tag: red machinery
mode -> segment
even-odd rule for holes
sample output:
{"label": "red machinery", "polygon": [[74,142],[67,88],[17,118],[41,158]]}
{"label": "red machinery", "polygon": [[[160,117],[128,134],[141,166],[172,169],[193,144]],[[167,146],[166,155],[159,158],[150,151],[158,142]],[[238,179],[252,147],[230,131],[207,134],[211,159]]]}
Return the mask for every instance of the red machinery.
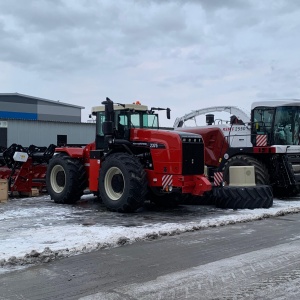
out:
{"label": "red machinery", "polygon": [[[232,166],[255,166],[255,173],[256,183],[262,185],[271,185],[275,193],[280,196],[293,196],[299,193],[300,187],[300,144],[299,139],[300,133],[300,100],[275,100],[269,101],[253,102],[251,109],[251,117],[238,108],[230,106],[222,106],[205,108],[197,110],[176,119],[174,126],[176,131],[200,134],[204,140],[205,148],[205,164],[207,165],[209,178],[217,185],[221,183],[229,183],[229,168]],[[206,113],[207,126],[196,126],[188,127],[185,122],[194,118]],[[208,113],[225,111],[231,114],[231,119],[227,123],[220,120],[214,120],[214,115]]]}
{"label": "red machinery", "polygon": [[34,187],[41,191],[46,188],[46,179],[45,181],[48,160],[52,157],[56,146],[51,144],[49,147],[38,147],[32,144],[30,147],[26,148],[16,144],[12,144],[9,148],[5,149],[2,148],[0,154],[0,179],[8,179],[9,189],[10,193],[18,192],[20,194],[25,194],[29,195]]}
{"label": "red machinery", "polygon": [[[49,163],[47,171],[47,189],[52,199],[58,203],[75,203],[81,196],[86,188],[100,196],[107,208],[114,211],[125,212],[135,211],[143,205],[147,193],[150,198],[154,201],[163,203],[176,200],[181,195],[201,195],[206,191],[211,190],[211,185],[204,175],[204,146],[201,136],[195,134],[170,131],[158,130],[158,115],[153,112],[162,108],[153,108],[149,111],[146,106],[138,104],[114,104],[108,97],[102,106],[93,108],[93,114],[96,118],[96,141],[83,148],[70,147],[56,148],[55,154]],[[170,109],[166,109],[168,118],[170,118]]]}

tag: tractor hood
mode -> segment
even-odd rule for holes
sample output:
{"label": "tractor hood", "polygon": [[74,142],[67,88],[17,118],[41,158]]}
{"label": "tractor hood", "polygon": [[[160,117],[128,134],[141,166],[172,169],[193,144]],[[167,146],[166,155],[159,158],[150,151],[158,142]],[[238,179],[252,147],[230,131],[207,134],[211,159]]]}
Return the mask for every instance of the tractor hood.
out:
{"label": "tractor hood", "polygon": [[154,169],[159,173],[170,174],[193,175],[204,174],[204,144],[201,136],[197,134],[183,132],[163,130],[132,129],[131,136],[131,143],[136,147],[149,148],[145,151],[149,151],[153,160]]}
{"label": "tractor hood", "polygon": [[199,143],[203,144],[203,138],[198,134],[169,130],[155,130],[135,129],[131,129],[131,142],[136,146],[141,146],[153,148],[162,148],[177,149],[181,149],[182,143]]}

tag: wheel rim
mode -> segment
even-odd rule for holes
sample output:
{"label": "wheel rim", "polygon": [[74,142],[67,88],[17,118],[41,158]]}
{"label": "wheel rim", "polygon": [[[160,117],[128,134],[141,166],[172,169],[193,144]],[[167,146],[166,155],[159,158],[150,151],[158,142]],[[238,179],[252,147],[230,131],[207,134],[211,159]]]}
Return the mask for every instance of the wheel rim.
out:
{"label": "wheel rim", "polygon": [[107,172],[105,176],[104,183],[105,190],[107,194],[110,199],[115,201],[120,199],[122,196],[124,191],[125,183],[124,177],[123,174],[120,169],[116,167],[111,167]]}
{"label": "wheel rim", "polygon": [[54,192],[59,193],[60,193],[64,190],[65,186],[66,176],[65,172],[62,166],[61,165],[58,165],[54,166],[51,172],[50,178],[51,186]]}

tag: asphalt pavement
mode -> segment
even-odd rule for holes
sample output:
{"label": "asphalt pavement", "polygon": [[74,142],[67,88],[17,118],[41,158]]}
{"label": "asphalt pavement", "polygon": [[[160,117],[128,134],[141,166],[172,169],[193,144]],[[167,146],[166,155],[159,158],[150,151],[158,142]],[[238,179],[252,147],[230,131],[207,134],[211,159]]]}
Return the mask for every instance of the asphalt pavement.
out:
{"label": "asphalt pavement", "polygon": [[0,275],[1,299],[80,299],[84,300],[101,299],[258,299],[300,299],[300,293],[298,289],[300,282],[300,214],[289,214],[287,215],[250,222],[212,228],[170,236],[161,237],[157,239],[137,242],[133,244],[111,249],[105,249],[75,256],[33,267]]}

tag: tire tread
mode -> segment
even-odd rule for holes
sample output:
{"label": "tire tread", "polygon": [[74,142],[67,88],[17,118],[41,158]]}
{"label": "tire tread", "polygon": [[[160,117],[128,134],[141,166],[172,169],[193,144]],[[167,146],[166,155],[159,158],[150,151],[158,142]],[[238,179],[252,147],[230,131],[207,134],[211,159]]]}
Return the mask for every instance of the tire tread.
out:
{"label": "tire tread", "polygon": [[216,206],[220,208],[243,209],[268,208],[270,208],[273,204],[273,195],[271,186],[265,185],[257,185],[259,186],[244,187],[228,186],[217,188],[216,187],[215,192]]}

